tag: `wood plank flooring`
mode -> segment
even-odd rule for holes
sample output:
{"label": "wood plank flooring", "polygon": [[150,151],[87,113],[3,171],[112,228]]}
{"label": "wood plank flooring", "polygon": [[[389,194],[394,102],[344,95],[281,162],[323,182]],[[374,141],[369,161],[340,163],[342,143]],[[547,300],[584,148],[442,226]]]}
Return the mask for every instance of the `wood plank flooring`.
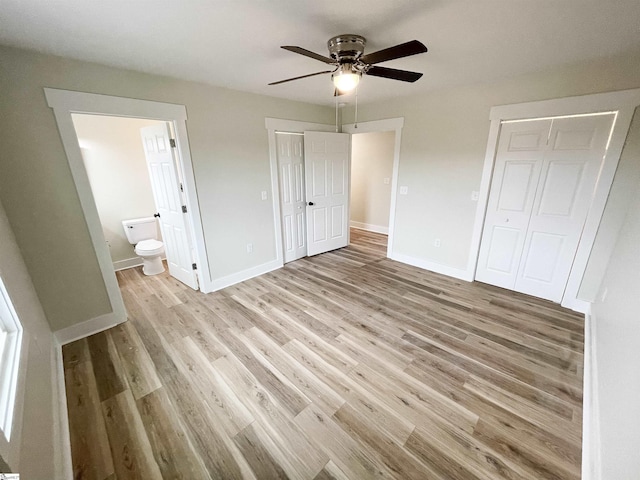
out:
{"label": "wood plank flooring", "polygon": [[481,284],[460,281],[385,259],[386,236],[353,230],[350,247],[288,264],[284,268],[211,294],[196,293],[165,274],[146,278],[138,268],[117,273],[129,316],[127,323],[63,347],[75,479],[376,479],[580,479],[583,352],[583,318],[552,303]]}

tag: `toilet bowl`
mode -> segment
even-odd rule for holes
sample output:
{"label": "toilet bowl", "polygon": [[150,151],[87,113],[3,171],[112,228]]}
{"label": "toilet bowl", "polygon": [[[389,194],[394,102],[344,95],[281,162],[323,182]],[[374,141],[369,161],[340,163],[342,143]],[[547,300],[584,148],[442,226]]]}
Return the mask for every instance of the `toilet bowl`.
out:
{"label": "toilet bowl", "polygon": [[163,242],[153,239],[147,239],[149,240],[144,240],[136,244],[134,251],[143,261],[143,273],[146,275],[154,275],[162,273],[165,269],[161,257],[164,252],[164,247]]}
{"label": "toilet bowl", "polygon": [[127,238],[130,243],[135,246],[134,251],[143,261],[143,273],[146,275],[156,275],[162,273],[165,269],[161,257],[164,252],[164,243],[156,239],[157,235],[157,221],[155,217],[145,217],[136,219],[126,220],[122,221],[123,226]]}

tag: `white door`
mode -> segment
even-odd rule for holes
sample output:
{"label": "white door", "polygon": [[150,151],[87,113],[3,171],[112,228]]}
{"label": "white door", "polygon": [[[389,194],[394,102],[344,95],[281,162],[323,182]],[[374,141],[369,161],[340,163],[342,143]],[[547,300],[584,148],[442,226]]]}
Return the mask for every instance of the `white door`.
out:
{"label": "white door", "polygon": [[600,170],[614,118],[614,114],[574,117],[505,124],[501,130],[476,279],[488,283],[558,302],[562,299]]}
{"label": "white door", "polygon": [[141,134],[150,175],[152,188],[157,209],[160,216],[159,221],[166,254],[169,273],[175,278],[194,289],[198,290],[198,285],[196,273],[193,267],[193,258],[187,230],[187,218],[183,208],[178,177],[177,167],[171,142],[171,136],[167,123],[161,125],[142,128]]}
{"label": "white door", "polygon": [[310,256],[347,246],[349,241],[349,171],[350,137],[347,133],[304,132],[304,151],[307,229],[307,254]]}
{"label": "white door", "polygon": [[548,135],[551,125],[551,119],[527,122],[503,124],[501,129],[487,211],[479,256],[476,280],[509,289],[513,289],[531,213]]}
{"label": "white door", "polygon": [[307,255],[306,238],[306,208],[305,195],[303,135],[297,134],[276,133],[276,141],[279,176],[280,198],[284,251],[284,263],[294,261]]}

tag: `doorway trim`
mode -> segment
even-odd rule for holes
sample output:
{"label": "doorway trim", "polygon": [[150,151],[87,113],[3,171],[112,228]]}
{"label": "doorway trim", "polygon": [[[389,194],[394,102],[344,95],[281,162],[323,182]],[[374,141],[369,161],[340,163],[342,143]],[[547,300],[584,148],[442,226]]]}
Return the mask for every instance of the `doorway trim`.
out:
{"label": "doorway trim", "polygon": [[591,302],[577,298],[579,290],[602,216],[620,157],[635,109],[640,103],[640,89],[627,90],[571,97],[492,107],[490,114],[490,127],[479,193],[479,200],[476,212],[467,267],[467,272],[475,278],[481,240],[488,201],[501,124],[507,121],[608,112],[616,112],[616,118],[608,147],[601,169],[593,197],[561,303],[562,306],[584,313],[588,311]]}
{"label": "doorway trim", "polygon": [[48,88],[44,88],[45,96],[49,107],[53,109],[58,128],[98,262],[111,306],[112,312],[55,332],[57,338],[61,345],[106,329],[126,321],[127,315],[118,285],[109,251],[105,241],[98,213],[74,127],[71,114],[75,113],[150,119],[171,122],[175,132],[179,165],[182,171],[188,214],[190,218],[190,233],[195,242],[193,246],[196,262],[201,267],[197,272],[200,288],[205,293],[212,291],[205,244],[186,126],[186,107],[182,105],[96,94]]}
{"label": "doorway trim", "polygon": [[283,236],[281,216],[279,182],[279,172],[277,155],[276,136],[276,132],[293,133],[304,133],[304,131],[312,131],[335,132],[335,125],[265,117],[265,126],[268,132],[268,136],[270,167],[271,178],[272,202],[275,230],[276,260],[277,266],[274,268],[281,268],[284,264]]}
{"label": "doorway trim", "polygon": [[343,132],[352,134],[395,131],[395,138],[394,153],[391,186],[391,196],[389,220],[387,252],[387,257],[392,259],[396,205],[397,199],[398,177],[400,158],[401,139],[402,129],[404,125],[404,117],[394,118],[348,124],[342,126]]}

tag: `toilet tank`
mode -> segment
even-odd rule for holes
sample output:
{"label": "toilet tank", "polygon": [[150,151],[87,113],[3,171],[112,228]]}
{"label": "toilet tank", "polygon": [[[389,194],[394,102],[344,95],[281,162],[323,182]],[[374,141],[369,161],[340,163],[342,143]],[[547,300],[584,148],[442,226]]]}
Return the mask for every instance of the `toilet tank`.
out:
{"label": "toilet tank", "polygon": [[152,239],[157,239],[157,223],[155,217],[146,217],[137,219],[123,220],[122,222],[128,242],[134,245],[143,240]]}

